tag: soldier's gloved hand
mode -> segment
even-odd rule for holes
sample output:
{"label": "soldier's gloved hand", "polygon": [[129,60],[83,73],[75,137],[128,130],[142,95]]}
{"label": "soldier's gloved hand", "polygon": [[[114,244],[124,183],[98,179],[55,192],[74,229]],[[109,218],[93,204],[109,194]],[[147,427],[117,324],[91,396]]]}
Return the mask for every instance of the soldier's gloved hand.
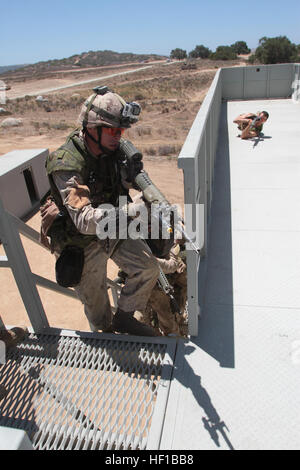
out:
{"label": "soldier's gloved hand", "polygon": [[50,197],[40,209],[41,219],[40,240],[43,245],[48,249],[52,249],[48,239],[48,232],[59,213],[60,212],[57,206],[53,200]]}
{"label": "soldier's gloved hand", "polygon": [[57,206],[53,200],[49,199],[48,199],[44,205],[40,208],[40,211],[42,219],[42,224],[43,232],[46,236],[48,232],[48,231],[55,219],[59,213],[60,212]]}
{"label": "soldier's gloved hand", "polygon": [[134,189],[139,189],[135,182],[135,179],[138,174],[143,170],[143,166],[142,157],[138,155],[137,155],[130,158],[128,160],[128,177],[127,181],[131,183],[132,184]]}
{"label": "soldier's gloved hand", "polygon": [[136,177],[143,169],[143,164],[142,160],[134,159],[134,177]]}
{"label": "soldier's gloved hand", "polygon": [[179,259],[177,268],[176,272],[179,273],[185,272],[183,271],[187,268],[186,267],[185,263],[181,260],[180,261]]}

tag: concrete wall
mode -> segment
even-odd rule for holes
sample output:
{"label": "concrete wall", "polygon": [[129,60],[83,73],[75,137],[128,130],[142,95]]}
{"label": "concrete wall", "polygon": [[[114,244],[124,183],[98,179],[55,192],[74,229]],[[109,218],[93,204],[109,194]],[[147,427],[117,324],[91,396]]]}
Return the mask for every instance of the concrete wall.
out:
{"label": "concrete wall", "polygon": [[[42,149],[34,150],[21,150],[10,152],[0,157],[1,158],[0,173],[0,197],[6,210],[21,218],[25,216],[33,208],[49,189],[49,184],[45,169],[45,161],[48,154],[48,150]],[[36,202],[32,201],[26,183],[24,175],[24,170],[30,170],[36,195]]]}
{"label": "concrete wall", "polygon": [[246,99],[273,98],[284,98],[291,97],[293,90],[292,86],[295,76],[295,64],[277,64],[275,65],[264,65],[244,67],[234,67],[221,69],[222,91],[222,97],[227,100],[236,99]]}
{"label": "concrete wall", "polygon": [[212,84],[189,132],[178,159],[178,167],[183,169],[184,179],[185,215],[186,231],[190,236],[195,232],[197,244],[201,250],[201,255],[197,256],[194,251],[187,250],[188,289],[189,321],[189,333],[197,336],[198,324],[198,316],[200,312],[200,299],[201,293],[199,287],[198,276],[201,259],[205,256],[207,248],[209,219],[212,197],[214,169],[222,95],[222,81],[218,70]]}
{"label": "concrete wall", "polygon": [[182,169],[184,174],[185,214],[186,229],[188,233],[196,232],[196,240],[201,249],[201,256],[197,255],[188,249],[187,256],[188,290],[189,331],[192,336],[198,334],[198,317],[202,300],[202,286],[205,281],[205,257],[208,246],[208,233],[213,187],[214,167],[218,138],[219,120],[222,100],[240,100],[266,98],[292,98],[297,106],[300,102],[300,64],[278,64],[244,67],[235,67],[219,69],[189,132],[178,159],[178,167]]}

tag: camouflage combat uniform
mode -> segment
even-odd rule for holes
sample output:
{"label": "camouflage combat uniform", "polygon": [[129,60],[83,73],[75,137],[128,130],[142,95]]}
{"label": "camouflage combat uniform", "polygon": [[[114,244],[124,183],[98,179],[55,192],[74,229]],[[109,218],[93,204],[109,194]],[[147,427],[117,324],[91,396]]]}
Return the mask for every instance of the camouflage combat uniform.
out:
{"label": "camouflage combat uniform", "polygon": [[[156,330],[157,334],[162,334],[166,336],[171,334],[186,337],[188,334],[188,323],[186,306],[187,300],[187,274],[185,261],[186,261],[185,251],[181,250],[179,244],[174,243],[174,236],[170,246],[169,240],[160,239],[155,241],[150,239],[151,228],[149,225],[149,238],[147,242],[155,254],[159,266],[166,275],[168,280],[174,291],[174,295],[180,310],[181,314],[174,312],[170,301],[170,297],[164,293],[157,282],[152,291],[145,310],[139,312],[139,320],[152,327]],[[133,202],[138,205],[145,204],[142,193],[138,193],[133,199]],[[119,283],[123,281],[127,278],[126,269],[123,271],[119,271]],[[168,254],[164,257],[160,257],[163,256],[161,250]],[[149,214],[149,221],[151,219]]]}
{"label": "camouflage combat uniform", "polygon": [[181,315],[173,310],[170,299],[161,289],[157,283],[153,289],[146,308],[141,317],[144,322],[160,331],[166,336],[171,334],[186,337],[188,334],[188,323],[186,307],[187,297],[187,275],[184,252],[180,252],[177,245],[171,249],[168,259],[158,258],[158,262],[161,268],[166,275],[170,284],[174,289],[174,295],[180,310]]}
{"label": "camouflage combat uniform", "polygon": [[119,195],[128,196],[128,190],[123,183],[116,151],[113,155],[102,155],[96,158],[88,152],[80,130],[75,130],[68,138],[66,143],[47,157],[46,168],[50,183],[52,197],[60,212],[51,226],[42,227],[42,239],[46,240],[50,234],[52,251],[58,256],[65,246],[72,245],[84,248],[84,265],[80,283],[74,288],[84,305],[86,315],[93,329],[107,330],[110,326],[112,315],[111,308],[107,292],[107,262],[110,258],[129,274],[121,293],[118,303],[119,308],[126,312],[144,309],[159,273],[157,262],[147,245],[141,240],[98,239],[96,232],[97,224],[107,212],[97,206],[101,204],[108,203],[118,208]]}

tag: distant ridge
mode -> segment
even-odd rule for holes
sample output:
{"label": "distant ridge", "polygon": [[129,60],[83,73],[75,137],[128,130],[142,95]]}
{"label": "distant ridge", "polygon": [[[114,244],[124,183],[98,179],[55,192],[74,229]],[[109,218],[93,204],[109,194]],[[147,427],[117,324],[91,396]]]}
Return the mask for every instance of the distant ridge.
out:
{"label": "distant ridge", "polygon": [[[167,57],[154,54],[144,54],[120,53],[108,50],[96,51],[83,52],[83,53],[74,55],[68,58],[50,60],[24,66],[15,66],[7,67],[6,71],[13,70],[18,68],[23,71],[36,73],[66,69],[72,67],[76,68],[80,67],[85,68],[85,67],[110,65],[123,64],[129,62],[140,62],[154,60],[164,59]],[[4,69],[2,72],[0,67],[0,73],[4,73]],[[15,67],[15,69],[11,68]]]}
{"label": "distant ridge", "polygon": [[28,65],[29,64],[23,64],[19,65],[12,65],[4,66],[0,66],[0,74],[5,73],[9,71],[12,71],[17,69],[22,68]]}

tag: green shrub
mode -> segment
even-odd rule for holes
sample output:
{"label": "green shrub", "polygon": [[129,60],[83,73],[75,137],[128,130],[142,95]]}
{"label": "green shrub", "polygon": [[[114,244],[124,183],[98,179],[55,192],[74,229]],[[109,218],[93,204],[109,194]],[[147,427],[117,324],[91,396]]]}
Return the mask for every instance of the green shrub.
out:
{"label": "green shrub", "polygon": [[249,54],[251,51],[248,47],[245,41],[238,41],[231,45],[231,47],[236,54]]}
{"label": "green shrub", "polygon": [[178,149],[175,145],[170,145],[164,144],[166,145],[159,146],[158,149],[158,154],[163,156],[167,156],[174,155],[177,153]]}
{"label": "green shrub", "polygon": [[248,61],[249,64],[254,64],[256,60],[256,58],[255,54],[253,54],[249,56]]}
{"label": "green shrub", "polygon": [[269,38],[265,37],[261,38],[259,42],[259,46],[256,50],[255,55],[259,62],[264,64],[287,63],[297,61],[297,46],[290,41],[286,36],[278,36],[280,37]]}
{"label": "green shrub", "polygon": [[156,149],[153,147],[148,147],[150,148],[146,148],[145,147],[144,152],[146,155],[155,156],[157,155],[157,149]]}
{"label": "green shrub", "polygon": [[189,53],[189,57],[194,58],[208,58],[212,52],[211,50],[203,45],[197,45],[194,50],[193,50]]}
{"label": "green shrub", "polygon": [[170,54],[170,57],[175,59],[182,60],[186,58],[187,56],[186,50],[185,50],[179,48],[175,48],[177,49],[173,49]]}
{"label": "green shrub", "polygon": [[237,56],[235,52],[231,46],[218,46],[215,52],[210,57],[211,59],[216,60],[233,60],[237,58]]}
{"label": "green shrub", "polygon": [[51,128],[57,130],[66,130],[73,126],[71,126],[65,122],[61,121],[57,123],[51,124]]}

